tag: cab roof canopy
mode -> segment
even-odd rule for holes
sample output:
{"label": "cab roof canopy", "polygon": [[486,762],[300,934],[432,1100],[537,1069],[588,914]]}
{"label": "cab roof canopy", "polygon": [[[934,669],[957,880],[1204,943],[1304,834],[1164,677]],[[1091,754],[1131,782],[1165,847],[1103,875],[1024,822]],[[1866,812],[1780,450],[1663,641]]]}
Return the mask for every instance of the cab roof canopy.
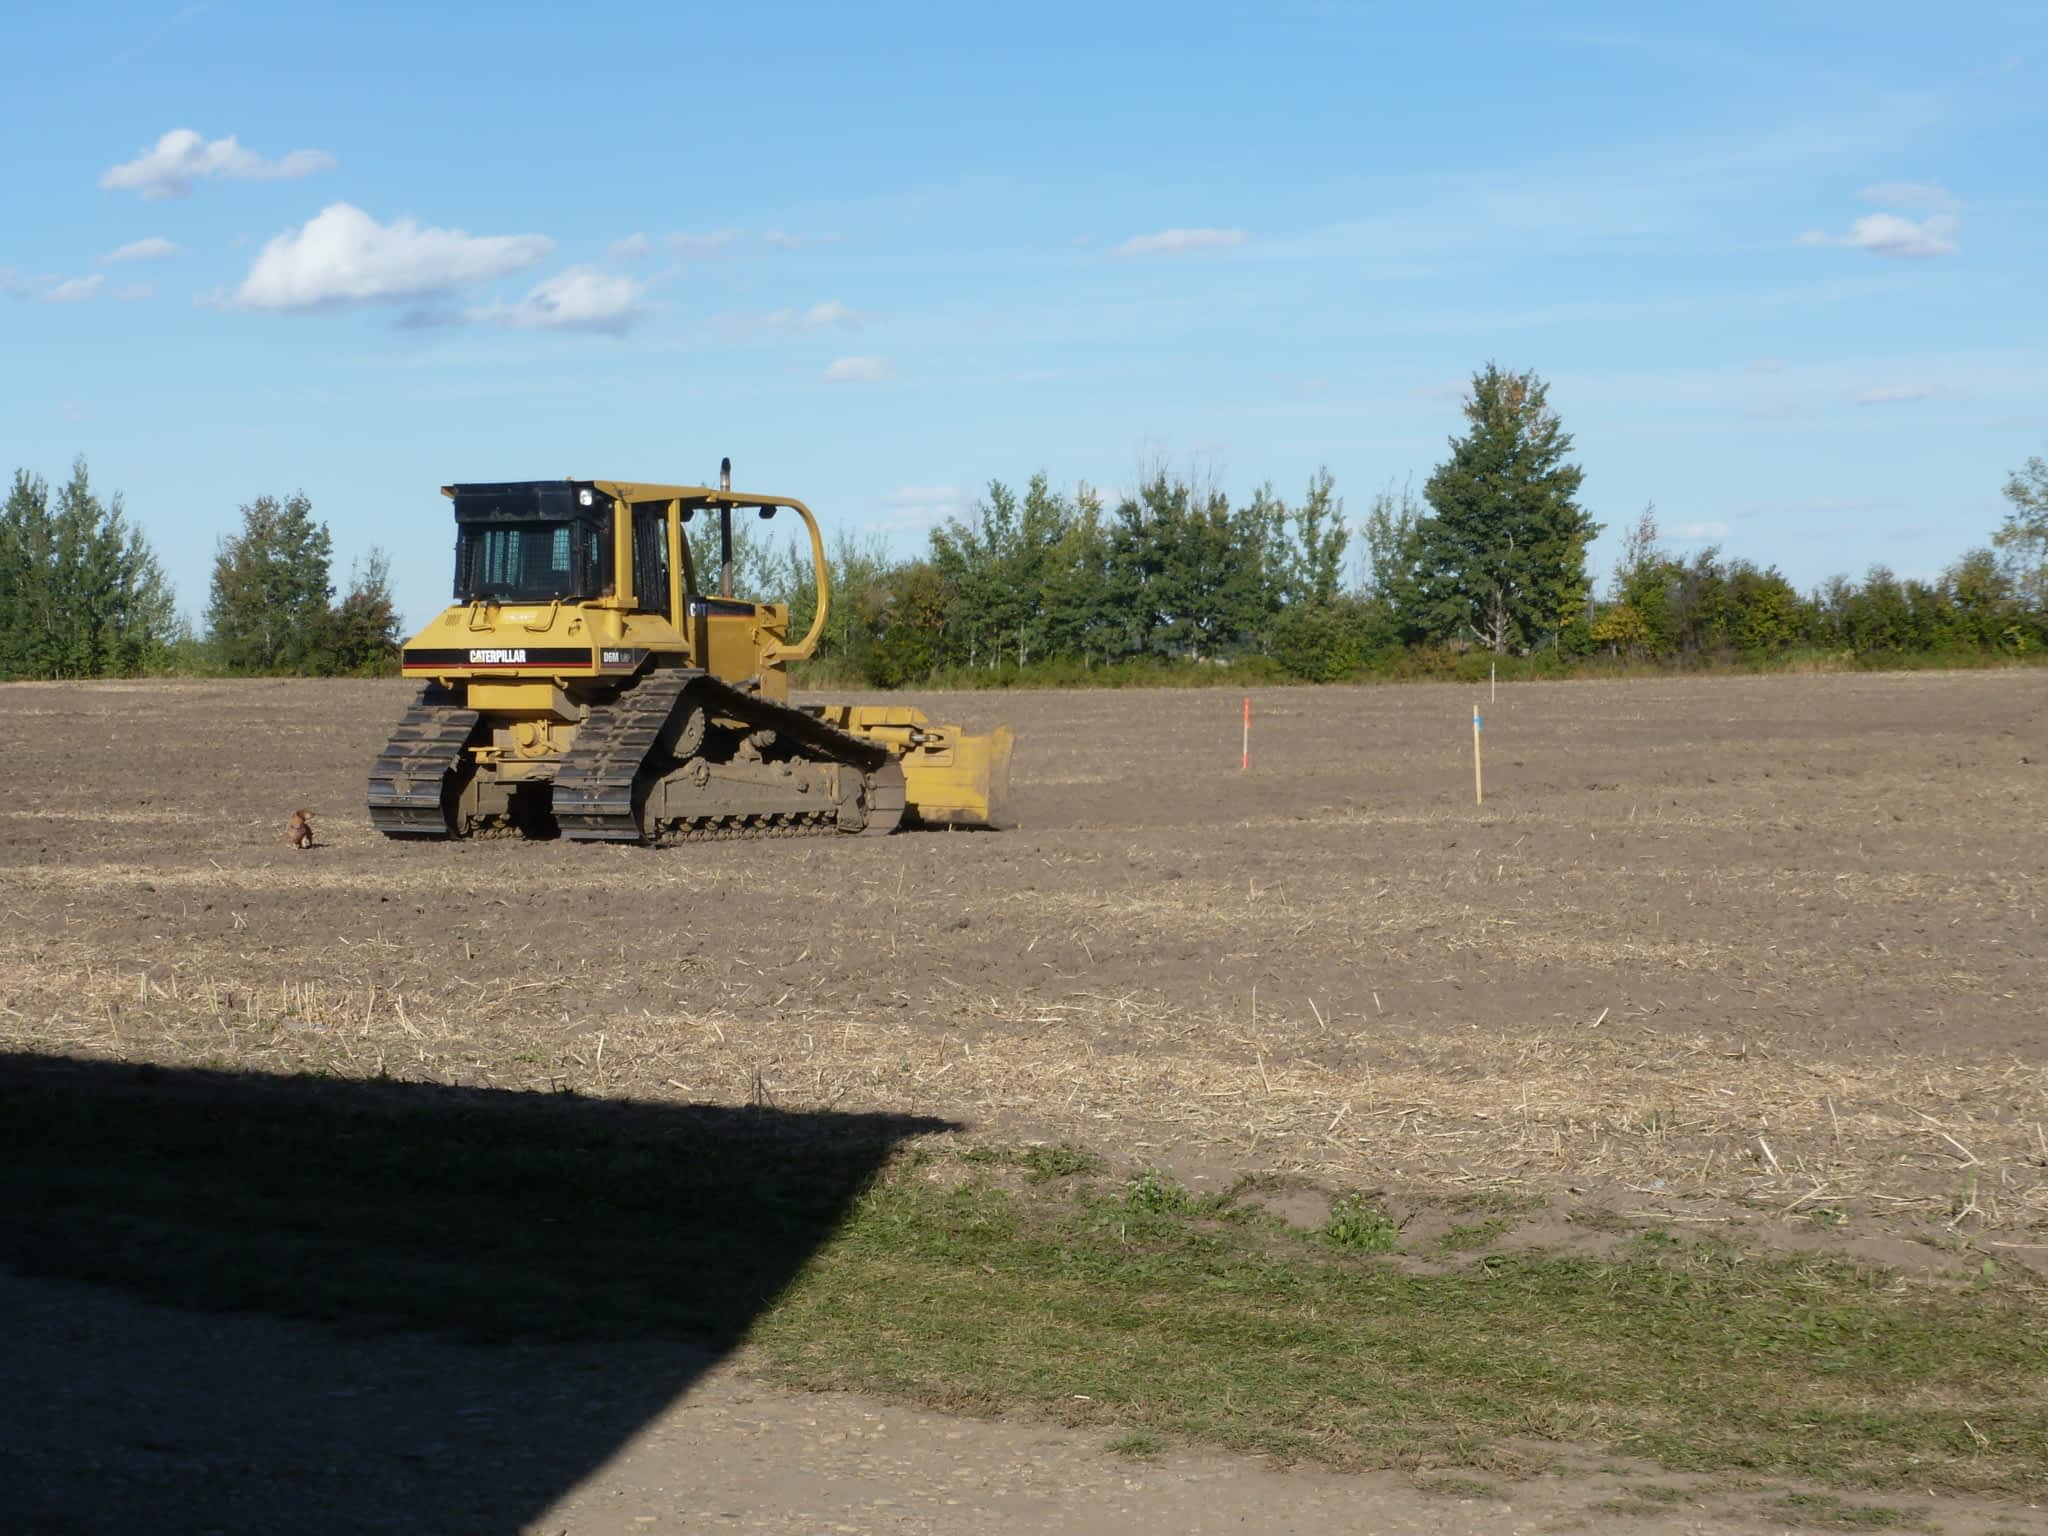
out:
{"label": "cab roof canopy", "polygon": [[457,522],[562,522],[577,519],[592,519],[599,515],[598,499],[590,482],[547,481],[468,483],[442,487],[444,493],[452,499]]}
{"label": "cab roof canopy", "polygon": [[597,480],[560,480],[458,483],[441,487],[442,493],[454,501],[457,522],[554,521],[601,516],[615,496],[638,505],[682,499],[686,505],[788,505],[786,498],[737,496],[705,486],[684,486]]}

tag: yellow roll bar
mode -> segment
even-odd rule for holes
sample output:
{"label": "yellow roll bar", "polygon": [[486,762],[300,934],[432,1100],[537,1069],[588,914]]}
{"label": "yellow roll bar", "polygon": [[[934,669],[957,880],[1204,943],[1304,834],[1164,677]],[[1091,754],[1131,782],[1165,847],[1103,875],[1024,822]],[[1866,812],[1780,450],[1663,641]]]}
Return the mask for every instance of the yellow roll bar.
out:
{"label": "yellow roll bar", "polygon": [[[730,510],[784,508],[797,512],[805,525],[809,536],[817,598],[816,609],[808,631],[800,641],[773,646],[761,658],[765,664],[806,659],[813,655],[829,615],[829,569],[819,524],[808,506],[795,498],[724,491],[715,487],[658,485],[600,480],[586,482],[610,497],[629,506],[637,502],[666,501],[680,509]],[[630,533],[621,534],[615,556],[624,570],[630,570]]]}

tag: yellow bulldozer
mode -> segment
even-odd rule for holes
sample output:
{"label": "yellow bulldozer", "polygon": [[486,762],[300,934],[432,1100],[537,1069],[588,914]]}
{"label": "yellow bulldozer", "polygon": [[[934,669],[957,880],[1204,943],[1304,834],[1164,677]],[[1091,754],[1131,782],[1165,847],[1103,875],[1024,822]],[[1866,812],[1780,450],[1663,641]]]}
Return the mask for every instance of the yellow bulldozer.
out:
{"label": "yellow bulldozer", "polygon": [[[830,832],[886,834],[905,824],[1001,826],[1013,739],[1007,727],[973,736],[906,706],[792,705],[787,664],[813,655],[830,609],[828,566],[816,517],[795,498],[732,492],[728,459],[716,487],[578,479],[446,485],[457,527],[454,602],[402,647],[403,672],[424,685],[370,771],[367,802],[372,825],[392,838],[512,835],[639,843]],[[749,511],[764,519],[792,511],[808,531],[817,602],[806,634],[788,640],[788,607],[733,596],[733,516]],[[715,596],[701,587],[688,530],[697,517],[717,520],[720,563]]]}

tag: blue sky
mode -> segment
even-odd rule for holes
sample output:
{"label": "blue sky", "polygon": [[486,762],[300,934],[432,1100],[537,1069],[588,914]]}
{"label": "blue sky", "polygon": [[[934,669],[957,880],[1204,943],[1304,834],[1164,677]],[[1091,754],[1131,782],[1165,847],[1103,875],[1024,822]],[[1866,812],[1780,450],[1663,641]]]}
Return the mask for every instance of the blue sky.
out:
{"label": "blue sky", "polygon": [[995,477],[1126,487],[1149,459],[1202,467],[1236,495],[1269,478],[1290,498],[1326,463],[1356,518],[1377,486],[1426,476],[1459,426],[1459,387],[1486,361],[1541,371],[1576,442],[1605,572],[1623,527],[1652,499],[1668,534],[1778,565],[1801,586],[1878,563],[1932,573],[1998,526],[2004,474],[2048,445],[2048,6],[1855,4],[951,6],[257,5],[218,3],[11,8],[0,64],[0,464],[60,477],[78,453],[156,541],[189,613],[203,609],[212,549],[253,496],[304,489],[335,532],[338,566],[380,544],[411,622],[444,602],[452,540],[441,482],[567,475],[693,481],[731,454],[742,486],[804,497],[831,525],[883,532],[903,551]]}

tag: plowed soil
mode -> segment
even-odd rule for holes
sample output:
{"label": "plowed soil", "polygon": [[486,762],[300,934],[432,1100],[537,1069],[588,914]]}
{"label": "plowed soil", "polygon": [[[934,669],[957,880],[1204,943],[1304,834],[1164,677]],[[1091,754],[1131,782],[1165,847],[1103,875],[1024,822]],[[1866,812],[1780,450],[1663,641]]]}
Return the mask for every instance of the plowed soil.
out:
{"label": "plowed soil", "polygon": [[[0,1044],[19,1048],[733,1103],[944,1114],[980,1137],[1065,1139],[1199,1183],[1250,1169],[1293,1171],[1316,1189],[1377,1188],[1396,1201],[1493,1188],[1545,1207],[1733,1225],[1792,1242],[1995,1241],[2048,1257],[2042,981],[2048,978],[2048,671],[1515,685],[1490,704],[1464,688],[1286,689],[1255,694],[1251,770],[1239,771],[1241,698],[1212,691],[974,694],[921,699],[936,718],[1017,727],[1012,830],[701,844],[658,850],[545,842],[396,843],[372,833],[360,804],[364,771],[409,694],[398,682],[20,684],[0,690],[0,728],[16,746],[0,821]],[[294,807],[311,810],[319,845],[295,853],[283,832]],[[1471,715],[1483,709],[1486,801],[1474,804]]]}
{"label": "plowed soil", "polygon": [[[2048,671],[1515,685],[1483,709],[1486,802],[1475,805],[1470,689],[1283,689],[1255,694],[1251,769],[1240,772],[1240,696],[1204,690],[924,697],[935,718],[1017,728],[1012,830],[698,844],[655,850],[549,842],[391,843],[370,831],[362,778],[409,691],[390,682],[139,683],[0,687],[0,731],[11,745],[0,804],[0,1052],[561,1091],[598,1097],[936,1117],[965,1142],[1059,1141],[1202,1187],[1257,1174],[1272,1210],[1313,1226],[1340,1192],[1360,1190],[1402,1223],[1404,1257],[1514,1243],[1597,1250],[1646,1227],[1863,1256],[1924,1269],[2048,1261],[2048,939]],[[1748,1506],[1630,1501],[1596,1474],[1513,1485],[1275,1470],[1187,1447],[1147,1470],[1053,1425],[959,1425],[906,1406],[786,1396],[723,1374],[699,1383],[637,1345],[597,1359],[561,1345],[482,1353],[443,1339],[356,1342],[308,1322],[176,1312],[107,1289],[5,1278],[21,1349],[0,1352],[0,1479],[30,1489],[31,1529],[461,1529],[427,1512],[530,1483],[549,1515],[519,1529],[1173,1529],[1770,1529],[1781,1521]],[[2027,1525],[2017,1508],[1946,1504],[1941,1528]],[[311,811],[317,845],[294,852],[284,830],[295,807]],[[636,1371],[660,1380],[647,1405],[610,1403]]]}

